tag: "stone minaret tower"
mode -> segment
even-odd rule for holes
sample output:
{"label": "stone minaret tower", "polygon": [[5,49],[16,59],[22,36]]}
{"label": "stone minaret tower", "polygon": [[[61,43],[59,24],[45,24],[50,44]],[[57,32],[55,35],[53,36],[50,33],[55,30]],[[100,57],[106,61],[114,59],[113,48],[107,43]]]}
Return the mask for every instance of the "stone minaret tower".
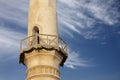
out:
{"label": "stone minaret tower", "polygon": [[67,46],[65,42],[58,36],[57,25],[56,7],[56,0],[30,0],[29,14],[28,21],[28,37],[24,39],[21,40],[20,57],[20,63],[24,64],[27,68],[26,74],[27,76],[26,80],[60,80],[60,78],[59,74],[60,74],[59,70],[59,66],[63,66],[65,61],[66,61],[67,57]]}

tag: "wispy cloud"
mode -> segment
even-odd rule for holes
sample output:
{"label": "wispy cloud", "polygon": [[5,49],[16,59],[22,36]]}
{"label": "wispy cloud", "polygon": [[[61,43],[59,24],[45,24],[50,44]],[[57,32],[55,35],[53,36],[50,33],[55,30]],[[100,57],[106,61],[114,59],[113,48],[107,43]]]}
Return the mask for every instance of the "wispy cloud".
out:
{"label": "wispy cloud", "polygon": [[66,0],[68,1],[62,0],[58,0],[58,19],[60,23],[58,24],[62,24],[65,26],[61,27],[60,25],[61,28],[66,27],[71,30],[72,30],[82,36],[87,39],[94,39],[94,38],[99,35],[97,35],[100,31],[98,30],[97,34],[96,34],[93,30],[89,30],[94,28],[95,27],[99,27],[95,25],[98,24],[102,24],[112,26],[116,26],[114,25],[119,24],[120,26],[119,21],[120,16],[119,14],[118,7],[114,6],[112,6],[118,3],[113,0],[105,0],[107,1],[103,0]]}
{"label": "wispy cloud", "polygon": [[18,0],[20,1],[13,0],[3,1],[5,0],[0,0],[0,21],[4,21],[2,20],[9,22],[17,24],[22,27],[26,27],[27,29],[26,24],[27,26],[27,19],[28,7],[27,3],[28,5],[28,1],[26,0]]}
{"label": "wispy cloud", "polygon": [[87,60],[85,59],[80,56],[80,53],[70,51],[69,54],[69,56],[65,64],[66,67],[74,69],[81,67],[90,67],[94,65],[92,64],[91,64],[90,60]]}
{"label": "wispy cloud", "polygon": [[0,38],[0,51],[1,49],[0,57],[0,61],[2,61],[4,59],[5,62],[6,60],[14,58],[18,55],[19,55],[19,51],[20,39],[25,35],[16,31],[14,31],[10,29],[8,29],[4,26],[0,26],[0,35],[1,33]]}
{"label": "wispy cloud", "polygon": [[120,30],[119,32],[116,33],[120,34]]}

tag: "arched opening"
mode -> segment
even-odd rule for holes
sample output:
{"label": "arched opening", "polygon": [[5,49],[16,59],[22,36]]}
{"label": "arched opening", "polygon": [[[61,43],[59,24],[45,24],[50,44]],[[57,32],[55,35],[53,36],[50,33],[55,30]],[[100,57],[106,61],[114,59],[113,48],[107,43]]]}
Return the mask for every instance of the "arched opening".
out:
{"label": "arched opening", "polygon": [[36,25],[33,29],[33,35],[38,34],[39,34],[39,29]]}
{"label": "arched opening", "polygon": [[33,34],[35,37],[35,39],[37,43],[38,45],[40,41],[38,40],[40,40],[39,35],[39,29],[36,25],[33,29]]}

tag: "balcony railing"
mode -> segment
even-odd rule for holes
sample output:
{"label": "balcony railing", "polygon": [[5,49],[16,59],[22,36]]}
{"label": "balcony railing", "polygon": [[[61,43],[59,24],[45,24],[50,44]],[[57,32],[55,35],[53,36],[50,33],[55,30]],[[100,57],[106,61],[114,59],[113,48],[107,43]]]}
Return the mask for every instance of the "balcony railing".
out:
{"label": "balcony railing", "polygon": [[55,35],[41,34],[35,34],[37,35],[33,35],[24,39],[21,40],[20,49],[20,53],[21,53],[28,50],[32,48],[38,48],[43,47],[47,49],[55,49],[62,52],[63,53],[65,54],[63,55],[67,55],[67,51],[68,53],[67,48],[67,44],[59,37]]}

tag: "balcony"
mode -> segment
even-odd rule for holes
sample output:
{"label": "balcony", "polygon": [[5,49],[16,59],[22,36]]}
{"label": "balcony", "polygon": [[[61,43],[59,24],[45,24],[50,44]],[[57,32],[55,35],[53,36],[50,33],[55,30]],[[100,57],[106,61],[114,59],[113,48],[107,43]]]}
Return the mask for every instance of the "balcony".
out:
{"label": "balcony", "polygon": [[20,52],[21,54],[26,52],[27,51],[31,50],[32,49],[43,49],[52,50],[56,50],[60,53],[62,53],[62,55],[67,56],[68,54],[67,55],[68,49],[67,51],[68,47],[67,49],[67,44],[59,37],[55,35],[41,34],[35,34],[37,35],[33,35],[24,39],[21,40],[20,47]]}

